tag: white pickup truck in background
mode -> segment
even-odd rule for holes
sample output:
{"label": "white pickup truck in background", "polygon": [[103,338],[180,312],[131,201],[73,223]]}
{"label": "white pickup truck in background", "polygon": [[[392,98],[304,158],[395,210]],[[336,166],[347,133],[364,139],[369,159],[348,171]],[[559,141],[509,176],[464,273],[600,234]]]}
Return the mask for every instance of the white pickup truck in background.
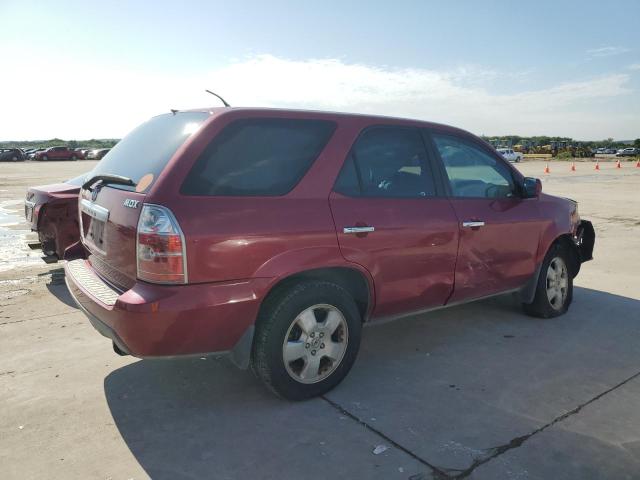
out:
{"label": "white pickup truck in background", "polygon": [[497,151],[507,160],[511,162],[517,162],[515,163],[521,162],[523,158],[523,154],[519,152],[517,152],[510,148],[498,148]]}

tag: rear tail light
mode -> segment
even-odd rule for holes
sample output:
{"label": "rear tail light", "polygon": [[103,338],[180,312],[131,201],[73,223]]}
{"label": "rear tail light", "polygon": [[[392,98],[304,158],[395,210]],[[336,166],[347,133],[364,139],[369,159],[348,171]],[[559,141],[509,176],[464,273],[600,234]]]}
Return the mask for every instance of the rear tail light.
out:
{"label": "rear tail light", "polygon": [[143,205],[137,228],[137,275],[139,279],[153,283],[180,284],[187,282],[186,256],[184,237],[175,218],[169,209],[158,205],[144,204]]}

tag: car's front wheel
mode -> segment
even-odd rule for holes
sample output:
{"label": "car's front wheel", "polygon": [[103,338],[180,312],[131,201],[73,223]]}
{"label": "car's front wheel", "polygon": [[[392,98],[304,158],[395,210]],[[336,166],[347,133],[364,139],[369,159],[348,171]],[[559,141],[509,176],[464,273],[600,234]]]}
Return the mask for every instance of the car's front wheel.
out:
{"label": "car's front wheel", "polygon": [[524,311],[530,315],[542,318],[549,318],[558,316],[564,314],[568,309],[572,301],[573,293],[573,279],[569,270],[569,255],[566,249],[559,242],[552,246],[544,259],[536,288],[535,296],[533,302],[529,304],[523,304]]}
{"label": "car's front wheel", "polygon": [[257,376],[278,395],[290,400],[301,400],[324,394],[343,380],[353,365],[359,348],[361,329],[361,317],[355,301],[347,291],[338,285],[323,281],[306,281],[278,291],[267,299],[257,322],[252,355],[252,367]]}

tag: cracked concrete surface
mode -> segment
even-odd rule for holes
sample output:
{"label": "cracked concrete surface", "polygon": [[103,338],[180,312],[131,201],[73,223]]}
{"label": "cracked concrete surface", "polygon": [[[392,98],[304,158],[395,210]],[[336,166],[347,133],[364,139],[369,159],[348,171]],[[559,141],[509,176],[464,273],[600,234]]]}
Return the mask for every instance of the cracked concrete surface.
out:
{"label": "cracked concrete surface", "polygon": [[[640,371],[628,378],[579,405],[570,411],[560,415],[544,425],[524,435],[512,439],[507,443],[489,448],[483,451],[475,450],[475,458],[470,466],[463,470],[442,468],[432,464],[428,460],[421,457],[398,442],[345,409],[335,402],[323,396],[326,401],[340,411],[379,436],[383,440],[409,455],[423,465],[429,468],[431,478],[438,480],[455,479],[465,479],[473,476],[474,472],[479,468],[514,449],[518,449],[535,436],[577,414],[584,408],[588,406],[632,381],[637,379],[640,375]],[[640,474],[640,470],[636,470],[634,465],[634,471],[620,472],[615,478],[634,478]],[[500,472],[511,478],[529,477],[528,472],[524,470],[514,476],[512,471]],[[640,449],[640,440],[633,440],[634,447]],[[557,472],[549,471],[549,477],[557,478]],[[640,459],[636,467],[640,468]],[[460,447],[464,448],[461,444],[456,444]],[[498,475],[494,468],[494,475]]]}
{"label": "cracked concrete surface", "polygon": [[[594,261],[585,265],[576,283],[574,302],[567,316],[543,321],[524,316],[511,295],[365,329],[359,358],[346,381],[323,398],[294,404],[275,399],[247,372],[239,371],[222,358],[144,361],[113,355],[110,344],[93,330],[80,312],[71,305],[59,265],[33,264],[30,260],[16,268],[0,269],[0,451],[0,479],[71,478],[135,479],[252,478],[506,479],[561,479],[640,478],[640,298],[637,288],[637,273],[640,269],[640,172],[626,164],[618,171],[603,163],[597,176],[582,162],[574,175],[564,163],[556,163],[543,181],[545,190],[578,199],[582,216],[593,219],[598,235]],[[13,165],[7,191],[0,180],[0,201],[22,197],[21,185],[45,183],[83,171],[84,162],[63,163],[64,175],[35,170],[33,164]],[[542,175],[544,163],[526,162],[518,166],[528,175]],[[389,447],[377,456],[372,453],[379,444]]]}

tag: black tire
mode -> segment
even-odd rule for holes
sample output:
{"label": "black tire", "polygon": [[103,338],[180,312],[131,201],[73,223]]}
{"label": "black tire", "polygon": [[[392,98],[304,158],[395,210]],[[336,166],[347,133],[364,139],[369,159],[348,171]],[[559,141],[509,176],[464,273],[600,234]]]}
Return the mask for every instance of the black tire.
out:
{"label": "black tire", "polygon": [[[555,243],[549,250],[543,262],[537,284],[533,302],[529,304],[523,304],[523,309],[528,315],[541,318],[553,318],[564,314],[568,309],[572,301],[573,293],[573,279],[569,270],[570,260],[569,254],[566,249],[559,243]],[[560,296],[561,300],[556,300],[555,305],[550,301],[547,289],[549,285],[548,274],[550,269],[555,259],[560,259],[564,264],[566,271],[566,294]]]}
{"label": "black tire", "polygon": [[44,155],[40,158],[44,161],[48,161],[48,156],[46,155]]}
{"label": "black tire", "polygon": [[[257,320],[252,353],[252,368],[257,377],[276,394],[288,400],[303,400],[321,395],[329,391],[341,382],[350,370],[358,353],[361,336],[362,321],[357,305],[350,294],[343,288],[333,283],[322,281],[304,281],[274,292],[265,301]],[[291,334],[291,329],[300,314],[311,307],[322,304],[337,309],[346,325],[346,347],[340,361],[336,362],[330,374],[315,383],[303,383],[290,374],[283,357],[285,337]]]}
{"label": "black tire", "polygon": [[71,158],[72,161],[76,161],[77,160],[77,156],[76,155],[72,155]]}

